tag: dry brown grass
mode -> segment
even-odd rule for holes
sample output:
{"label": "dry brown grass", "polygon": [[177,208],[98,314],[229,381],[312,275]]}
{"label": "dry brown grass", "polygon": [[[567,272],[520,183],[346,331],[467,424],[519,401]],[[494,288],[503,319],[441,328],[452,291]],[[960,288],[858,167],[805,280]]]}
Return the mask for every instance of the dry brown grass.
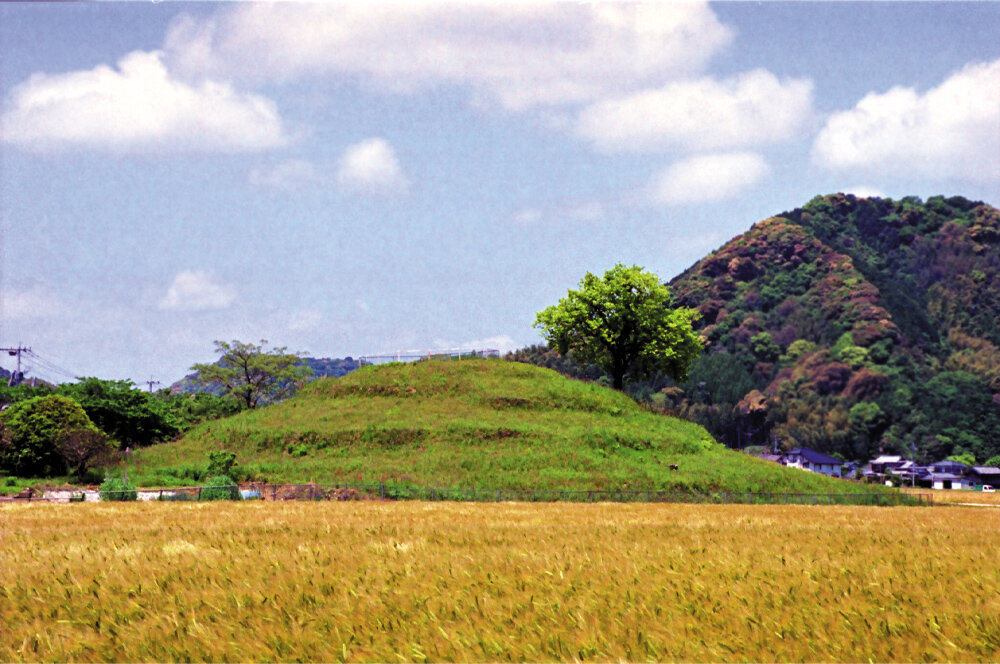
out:
{"label": "dry brown grass", "polygon": [[933,490],[925,489],[903,489],[906,493],[930,496],[934,504],[960,504],[1000,506],[1000,492],[985,492],[969,490]]}
{"label": "dry brown grass", "polygon": [[149,504],[19,505],[1,508],[0,659],[75,661],[426,661],[575,660],[688,661],[1000,661],[999,511],[990,509],[763,506],[359,503]]}

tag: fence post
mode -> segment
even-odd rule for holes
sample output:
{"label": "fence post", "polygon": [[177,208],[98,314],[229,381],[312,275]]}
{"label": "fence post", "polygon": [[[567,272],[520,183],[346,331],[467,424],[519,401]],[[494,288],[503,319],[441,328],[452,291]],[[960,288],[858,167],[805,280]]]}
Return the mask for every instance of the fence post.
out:
{"label": "fence post", "polygon": [[380,482],[380,499],[384,501],[385,496],[384,495],[384,484]]}
{"label": "fence post", "polygon": [[198,487],[198,500],[200,503],[202,492],[202,487]]}

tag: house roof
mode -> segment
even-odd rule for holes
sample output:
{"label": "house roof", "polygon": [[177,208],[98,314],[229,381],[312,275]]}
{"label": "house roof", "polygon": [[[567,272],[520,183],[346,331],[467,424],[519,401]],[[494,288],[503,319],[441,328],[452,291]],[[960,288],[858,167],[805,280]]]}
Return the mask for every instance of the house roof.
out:
{"label": "house roof", "polygon": [[801,447],[792,450],[787,453],[787,457],[797,455],[802,457],[811,463],[841,465],[844,463],[838,459],[829,456],[809,448]]}
{"label": "house roof", "polygon": [[942,468],[963,470],[969,468],[969,466],[963,463],[952,460],[943,460],[929,465],[935,468]]}
{"label": "house roof", "polygon": [[887,463],[899,463],[903,461],[902,456],[883,455],[869,462],[872,463],[882,464]]}
{"label": "house roof", "polygon": [[931,473],[930,477],[932,481],[945,480],[959,480],[963,479],[961,476],[950,473]]}
{"label": "house roof", "polygon": [[972,470],[978,474],[982,475],[984,474],[991,475],[996,474],[1000,474],[1000,467],[980,466],[973,466]]}

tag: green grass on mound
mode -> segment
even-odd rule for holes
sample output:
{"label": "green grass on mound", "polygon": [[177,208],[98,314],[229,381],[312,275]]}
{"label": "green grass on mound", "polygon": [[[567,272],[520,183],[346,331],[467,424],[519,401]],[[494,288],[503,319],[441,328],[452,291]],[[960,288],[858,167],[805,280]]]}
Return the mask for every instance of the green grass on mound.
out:
{"label": "green grass on mound", "polygon": [[289,401],[202,425],[181,440],[144,449],[136,455],[129,473],[145,486],[190,484],[201,479],[209,450],[233,450],[244,473],[272,482],[360,483],[364,482],[460,488],[689,490],[694,491],[849,492],[863,490],[858,485],[761,461],[722,447],[700,425],[648,412],[627,396],[599,385],[565,378],[553,371],[523,364],[493,360],[434,361],[366,367],[341,378],[314,381]]}

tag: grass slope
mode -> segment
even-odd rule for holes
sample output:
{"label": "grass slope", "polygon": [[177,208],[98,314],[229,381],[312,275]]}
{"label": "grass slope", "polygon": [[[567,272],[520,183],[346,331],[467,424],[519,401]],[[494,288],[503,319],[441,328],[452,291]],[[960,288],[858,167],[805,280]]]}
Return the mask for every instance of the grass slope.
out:
{"label": "grass slope", "polygon": [[257,478],[275,482],[376,482],[439,487],[763,491],[788,492],[853,492],[856,485],[764,462],[722,447],[700,425],[648,412],[625,395],[595,384],[568,379],[553,371],[518,363],[489,360],[437,361],[367,367],[340,378],[316,380],[287,402],[199,426],[180,441],[149,447],[136,455],[129,474],[143,485],[176,485],[200,479],[210,450],[236,451],[239,464]]}

